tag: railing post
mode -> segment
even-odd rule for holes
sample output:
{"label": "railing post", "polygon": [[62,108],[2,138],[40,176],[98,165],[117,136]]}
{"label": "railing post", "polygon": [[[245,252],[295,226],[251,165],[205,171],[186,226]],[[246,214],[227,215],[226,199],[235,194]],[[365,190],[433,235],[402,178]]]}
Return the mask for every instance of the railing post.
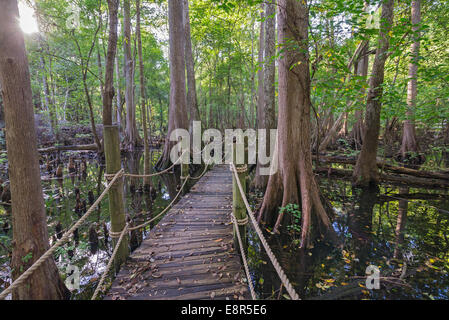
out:
{"label": "railing post", "polygon": [[188,178],[189,172],[189,165],[187,164],[181,163],[181,186],[183,186],[184,185],[182,192],[183,195],[186,191],[186,184],[185,186],[184,183]]}
{"label": "railing post", "polygon": [[[112,233],[117,234],[121,232],[125,226],[126,222],[124,203],[123,178],[123,177],[117,179],[114,185],[110,188],[108,193],[109,203],[109,208],[111,223],[111,229]],[[120,144],[119,135],[119,129],[117,125],[104,125],[104,146],[106,165],[106,174],[111,175],[116,174],[121,168]],[[122,263],[125,261],[129,254],[128,241],[128,236],[126,233],[116,254],[114,265],[117,272]],[[114,238],[114,242],[118,240],[118,238]]]}
{"label": "railing post", "polygon": [[[243,198],[238,186],[234,173],[233,176],[233,182],[232,186],[233,194],[233,215],[237,222],[239,226],[239,230],[244,248],[245,251],[247,246],[246,233],[247,213]],[[238,165],[235,163],[236,159],[236,144],[234,141],[233,146],[233,162],[235,166],[239,180],[242,186],[243,190],[246,190],[246,180],[247,168],[246,164],[240,164]],[[234,243],[237,249],[239,246],[237,237],[236,232],[238,231],[234,229]]]}

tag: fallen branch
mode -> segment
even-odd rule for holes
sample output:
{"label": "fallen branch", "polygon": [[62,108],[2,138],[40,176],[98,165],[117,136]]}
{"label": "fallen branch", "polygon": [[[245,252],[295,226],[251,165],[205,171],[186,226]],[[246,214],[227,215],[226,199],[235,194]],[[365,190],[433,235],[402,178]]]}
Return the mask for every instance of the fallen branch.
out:
{"label": "fallen branch", "polygon": [[[402,167],[394,166],[385,162],[386,161],[378,160],[376,165],[381,169],[388,171],[394,172],[394,173],[410,175],[416,177],[428,178],[435,179],[449,180],[449,174],[444,172],[436,172],[430,171],[418,170]],[[356,159],[347,157],[337,156],[320,156],[320,162],[335,163],[356,165]]]}
{"label": "fallen branch", "polygon": [[59,151],[75,150],[75,151],[79,150],[92,151],[97,151],[98,149],[96,144],[88,144],[84,145],[78,145],[60,146],[56,146],[45,148],[37,149],[41,153],[49,153]]}
{"label": "fallen branch", "polygon": [[[380,175],[380,181],[395,184],[412,186],[416,187],[420,187],[424,186],[430,188],[440,188],[445,189],[449,187],[449,180],[436,179],[416,177],[413,177],[401,175],[386,174],[382,173]],[[354,171],[350,170],[331,168],[321,167],[314,170],[318,174],[330,176],[336,176],[340,178],[351,180]]]}

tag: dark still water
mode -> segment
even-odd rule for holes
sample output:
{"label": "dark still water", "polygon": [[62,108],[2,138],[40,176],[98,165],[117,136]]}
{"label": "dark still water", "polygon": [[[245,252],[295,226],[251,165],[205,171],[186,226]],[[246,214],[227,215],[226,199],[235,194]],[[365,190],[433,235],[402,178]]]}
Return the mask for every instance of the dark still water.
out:
{"label": "dark still water", "polygon": [[[334,228],[339,237],[340,245],[330,245],[317,240],[309,250],[298,250],[299,236],[290,225],[290,235],[277,236],[268,234],[270,244],[293,285],[302,299],[449,299],[449,240],[449,195],[447,190],[431,190],[400,187],[380,186],[379,190],[368,190],[352,189],[350,181],[322,179],[320,184],[323,195],[327,198],[335,213]],[[249,230],[250,243],[249,252],[254,284],[261,298],[271,299],[288,298],[285,290],[281,290],[281,284],[277,275],[253,231]],[[366,285],[367,269],[370,265],[378,268],[380,289],[367,290]]]}
{"label": "dark still water", "polygon": [[[58,158],[52,158],[41,163],[41,175],[48,220],[48,229],[51,245],[83,215],[92,203],[105,188],[104,171],[104,164],[91,153],[75,152],[77,153],[62,153],[59,158],[64,167],[64,179],[55,179],[54,174],[58,165]],[[74,235],[71,240],[57,250],[55,259],[61,274],[64,279],[71,274],[70,268],[78,267],[80,272],[80,289],[72,291],[72,299],[90,299],[112,253],[113,248],[109,232],[110,228],[109,217],[108,198],[104,197],[97,210],[91,214],[87,220]],[[169,173],[159,176],[151,177],[152,191],[148,192],[144,190],[142,179],[126,177],[124,185],[125,199],[125,211],[128,219],[144,222],[155,216],[165,208],[176,195],[180,185],[179,174]],[[9,258],[12,237],[10,207],[0,205],[0,291],[10,283],[10,273]],[[143,152],[125,154],[122,159],[122,165],[126,172],[143,174]],[[131,236],[131,248],[135,249],[141,239],[145,239],[148,229],[142,233],[138,233]],[[76,173],[70,175],[68,171],[68,164],[71,158],[76,167]],[[160,150],[151,150],[154,165],[160,155]]]}
{"label": "dark still water", "polygon": [[[272,248],[291,282],[302,299],[449,299],[449,240],[449,190],[432,190],[382,185],[378,190],[367,190],[353,189],[348,181],[320,178],[320,189],[335,214],[333,226],[339,237],[339,245],[315,241],[309,250],[299,250],[300,224],[289,225],[286,232],[279,236],[266,234]],[[62,153],[59,159],[64,165],[64,179],[59,180],[52,178],[57,165],[57,159],[43,159],[41,168],[51,244],[80,217],[90,205],[92,198],[96,199],[105,187],[102,163],[91,153]],[[80,269],[80,289],[73,291],[72,299],[90,299],[110,257],[113,250],[109,233],[109,218],[107,196],[101,203],[99,209],[92,214],[73,239],[57,251],[56,261],[63,277],[68,277],[70,265]],[[175,196],[180,185],[179,173],[172,173],[152,178],[153,191],[149,193],[144,190],[142,179],[126,177],[124,185],[126,198],[125,208],[128,218],[146,221],[164,209]],[[263,299],[289,299],[287,294],[253,230],[248,228],[248,256],[252,279],[259,297]],[[0,291],[10,282],[9,252],[12,237],[10,207],[0,204]],[[143,153],[134,153],[123,156],[123,166],[126,172],[143,173]],[[367,266],[378,268],[380,288],[371,290],[365,287]],[[76,174],[70,176],[67,168],[71,157],[76,166]],[[134,236],[132,246],[137,246],[139,239],[146,238],[148,230]],[[152,153],[154,165],[161,152],[155,149]],[[255,204],[261,199],[252,195],[249,200]],[[298,210],[285,213],[293,215],[293,222]],[[48,168],[48,163],[53,163],[52,168]]]}

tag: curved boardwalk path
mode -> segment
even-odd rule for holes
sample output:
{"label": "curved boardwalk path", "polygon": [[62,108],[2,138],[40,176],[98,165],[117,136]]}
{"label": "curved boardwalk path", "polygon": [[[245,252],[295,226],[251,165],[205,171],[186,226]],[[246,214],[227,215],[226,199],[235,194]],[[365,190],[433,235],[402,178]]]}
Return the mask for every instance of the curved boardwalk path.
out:
{"label": "curved boardwalk path", "polygon": [[140,299],[144,300],[163,299],[244,299],[250,298],[247,286],[242,280],[244,273],[239,256],[233,246],[233,226],[231,221],[232,209],[232,174],[227,165],[220,165],[213,168],[191,188],[190,193],[186,194],[162,219],[151,231],[139,248],[134,251],[115,279],[105,299]]}

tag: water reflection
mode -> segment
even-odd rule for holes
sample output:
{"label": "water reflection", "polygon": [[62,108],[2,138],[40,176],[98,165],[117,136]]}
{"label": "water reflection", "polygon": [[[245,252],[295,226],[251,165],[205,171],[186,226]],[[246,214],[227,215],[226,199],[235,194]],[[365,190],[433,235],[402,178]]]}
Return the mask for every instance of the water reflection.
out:
{"label": "water reflection", "polygon": [[[447,299],[449,295],[449,242],[447,236],[449,232],[449,198],[448,191],[382,186],[378,189],[352,189],[350,182],[335,180],[323,179],[320,183],[324,195],[336,212],[334,228],[340,237],[341,246],[330,245],[317,240],[309,250],[300,250],[289,235],[269,236],[270,244],[299,295],[304,299]],[[249,230],[249,256],[253,282],[260,297],[268,299],[288,298],[269,260],[253,232]],[[370,264],[379,268],[381,289],[377,290],[369,290],[365,287],[366,269]]]}
{"label": "water reflection", "polygon": [[[64,153],[53,157],[49,157],[41,166],[45,202],[47,210],[50,239],[51,245],[88,210],[87,209],[104,189],[105,183],[103,178],[104,168],[104,159],[98,159],[91,153],[74,153],[70,155]],[[75,231],[72,240],[57,250],[55,257],[59,269],[64,279],[69,265],[78,266],[81,275],[80,280],[80,290],[72,291],[72,299],[90,299],[101,275],[112,253],[112,246],[109,234],[110,227],[108,202],[107,197],[100,204],[97,209],[79,229]],[[131,225],[138,225],[152,218],[167,206],[179,187],[179,177],[174,173],[168,173],[161,176],[151,177],[150,188],[144,188],[142,179],[127,177],[124,184],[126,216]],[[12,234],[10,228],[0,231],[1,242],[5,247],[0,247],[0,289],[10,281],[9,257],[5,252],[9,246]],[[122,159],[122,166],[127,173],[143,174],[143,152],[125,153]],[[149,229],[159,221],[156,220],[144,230],[136,230],[132,232],[130,239],[130,246],[133,251],[146,236]],[[56,167],[54,163],[62,164],[66,167],[61,177],[54,177]],[[154,165],[160,154],[160,150],[150,150]],[[1,215],[3,227],[4,215]]]}

